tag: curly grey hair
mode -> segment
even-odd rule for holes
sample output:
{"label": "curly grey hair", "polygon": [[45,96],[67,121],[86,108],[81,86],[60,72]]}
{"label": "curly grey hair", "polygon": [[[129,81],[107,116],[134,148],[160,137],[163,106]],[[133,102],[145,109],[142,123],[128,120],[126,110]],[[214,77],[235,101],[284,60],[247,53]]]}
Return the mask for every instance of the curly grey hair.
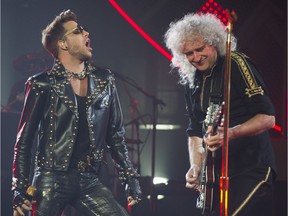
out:
{"label": "curly grey hair", "polygon": [[[171,50],[173,56],[171,66],[173,68],[178,68],[178,70],[180,77],[179,83],[183,85],[189,84],[190,87],[193,87],[194,79],[196,68],[189,63],[186,57],[182,52],[182,47],[185,42],[189,41],[193,41],[199,39],[199,36],[207,44],[215,46],[217,51],[220,56],[225,56],[226,52],[226,41],[227,37],[225,25],[214,15],[208,13],[206,14],[199,14],[189,13],[179,20],[170,23],[169,28],[164,36],[164,40],[166,44],[167,48]],[[237,42],[236,38],[231,34],[231,49],[232,51],[236,50]]]}

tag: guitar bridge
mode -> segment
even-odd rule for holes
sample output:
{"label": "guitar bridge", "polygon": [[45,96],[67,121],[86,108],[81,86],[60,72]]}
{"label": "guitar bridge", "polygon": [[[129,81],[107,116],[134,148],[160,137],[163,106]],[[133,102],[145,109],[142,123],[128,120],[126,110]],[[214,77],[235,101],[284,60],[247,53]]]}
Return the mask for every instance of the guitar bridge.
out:
{"label": "guitar bridge", "polygon": [[204,204],[205,200],[204,193],[201,193],[201,191],[197,199],[196,204],[196,208],[201,209],[203,209],[204,208]]}

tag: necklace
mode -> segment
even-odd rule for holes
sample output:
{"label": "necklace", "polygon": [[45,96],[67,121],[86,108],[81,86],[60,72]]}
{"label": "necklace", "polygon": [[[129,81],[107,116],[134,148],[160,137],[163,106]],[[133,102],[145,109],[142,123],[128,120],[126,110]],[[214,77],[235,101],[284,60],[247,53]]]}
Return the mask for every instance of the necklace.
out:
{"label": "necklace", "polygon": [[84,70],[80,73],[75,73],[70,71],[66,69],[65,68],[66,76],[70,78],[74,78],[76,79],[83,80],[87,75],[87,71],[85,67]]}

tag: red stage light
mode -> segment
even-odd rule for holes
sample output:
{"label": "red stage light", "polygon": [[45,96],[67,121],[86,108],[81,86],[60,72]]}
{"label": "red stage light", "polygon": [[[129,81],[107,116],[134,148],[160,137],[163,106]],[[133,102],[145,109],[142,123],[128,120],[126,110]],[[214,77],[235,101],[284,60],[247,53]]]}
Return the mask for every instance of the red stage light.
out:
{"label": "red stage light", "polygon": [[[197,13],[212,13],[218,17],[225,25],[227,25],[228,19],[227,15],[226,10],[223,9],[216,1],[212,0],[208,0],[201,8]],[[224,17],[225,15],[225,19],[221,19],[223,15]],[[222,16],[220,15],[221,13],[222,15]]]}
{"label": "red stage light", "polygon": [[157,43],[145,32],[131,19],[128,15],[115,1],[116,0],[109,0],[109,1],[113,7],[117,10],[130,25],[139,33],[155,48],[162,54],[167,58],[170,60],[172,59],[172,56]]}

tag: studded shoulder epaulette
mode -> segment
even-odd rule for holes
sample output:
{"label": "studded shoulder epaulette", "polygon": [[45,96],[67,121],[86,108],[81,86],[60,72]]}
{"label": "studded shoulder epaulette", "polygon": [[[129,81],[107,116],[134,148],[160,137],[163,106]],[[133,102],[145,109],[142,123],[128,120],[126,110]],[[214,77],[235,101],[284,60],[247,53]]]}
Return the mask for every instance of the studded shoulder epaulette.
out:
{"label": "studded shoulder epaulette", "polygon": [[49,83],[48,79],[49,79],[47,75],[46,71],[39,73],[28,78],[28,80],[26,82],[26,86],[29,85],[30,85],[33,90],[37,96],[44,93],[46,88],[49,87]]}

